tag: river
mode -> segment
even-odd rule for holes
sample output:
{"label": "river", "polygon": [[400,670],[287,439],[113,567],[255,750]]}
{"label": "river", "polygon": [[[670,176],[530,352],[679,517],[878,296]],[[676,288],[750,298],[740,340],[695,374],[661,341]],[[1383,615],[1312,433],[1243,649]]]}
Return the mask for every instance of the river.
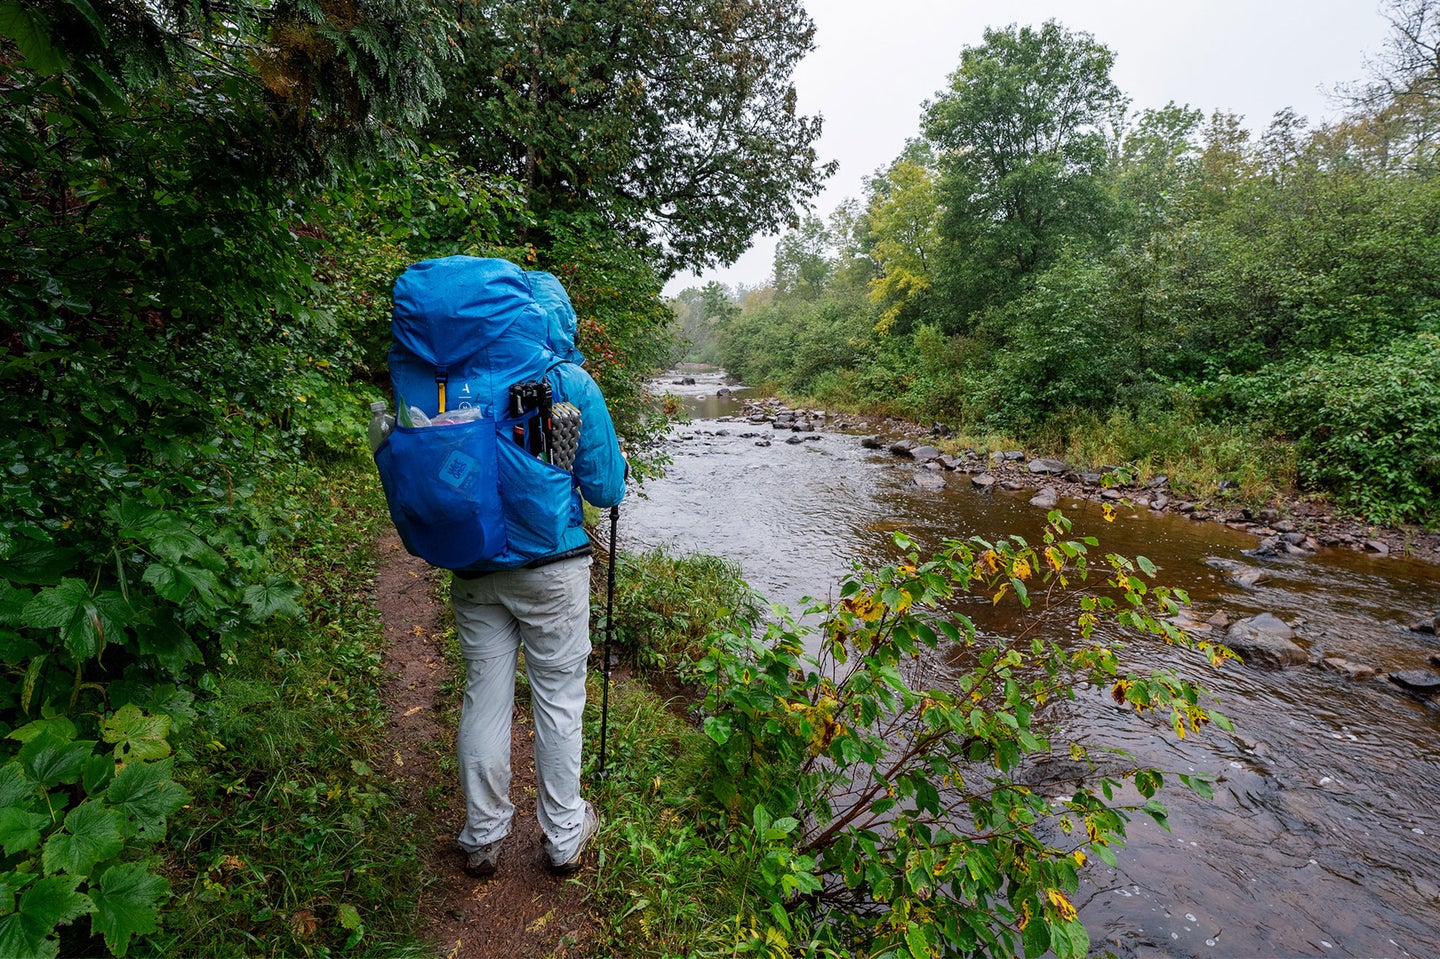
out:
{"label": "river", "polygon": [[[1236,734],[1213,729],[1184,741],[1158,736],[1095,696],[1071,718],[1098,739],[1124,745],[1143,763],[1215,779],[1214,799],[1202,800],[1175,783],[1160,794],[1170,811],[1170,832],[1135,818],[1116,870],[1100,865],[1090,871],[1077,902],[1095,948],[1126,957],[1440,957],[1440,708],[1406,694],[1384,679],[1384,672],[1424,668],[1440,641],[1406,627],[1440,612],[1440,568],[1416,561],[1335,549],[1259,562],[1241,554],[1257,544],[1254,535],[1173,515],[1125,511],[1107,525],[1095,504],[1061,498],[1077,534],[1096,535],[1105,551],[1145,555],[1160,568],[1160,582],[1187,589],[1200,616],[1221,609],[1233,619],[1268,610],[1295,626],[1301,644],[1378,668],[1381,678],[1361,682],[1313,666],[1271,671],[1237,665],[1186,673],[1216,695]],[[694,386],[663,386],[683,397],[693,421],[672,431],[670,471],[626,502],[619,525],[624,549],[657,545],[722,555],[739,563],[750,583],[766,598],[797,608],[803,596],[828,597],[852,564],[877,565],[896,557],[892,534],[901,529],[930,550],[947,538],[1020,534],[1035,540],[1045,513],[1028,505],[1029,492],[976,492],[963,474],[951,474],[945,490],[922,490],[910,482],[916,467],[860,446],[859,435],[830,430],[797,445],[782,442],[791,434],[740,420],[745,390],[718,397],[719,374],[694,375]],[[1254,589],[1237,586],[1204,561],[1217,557],[1263,566],[1272,579]],[[1163,651],[1133,643],[1126,655],[1147,665],[1161,663]],[[982,628],[1005,629],[1011,622],[991,619]]]}

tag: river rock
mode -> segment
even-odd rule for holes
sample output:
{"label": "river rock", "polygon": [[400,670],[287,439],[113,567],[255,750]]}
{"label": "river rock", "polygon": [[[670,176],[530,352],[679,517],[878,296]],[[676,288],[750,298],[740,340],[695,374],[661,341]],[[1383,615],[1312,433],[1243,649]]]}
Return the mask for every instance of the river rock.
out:
{"label": "river rock", "polygon": [[866,449],[877,450],[882,449],[884,445],[881,437],[874,435],[861,437],[860,443],[861,447]]}
{"label": "river rock", "polygon": [[785,443],[789,445],[798,445],[804,442],[804,440],[801,436],[793,434],[785,439]]}
{"label": "river rock", "polygon": [[1330,671],[1339,673],[1354,681],[1364,681],[1372,679],[1376,676],[1377,672],[1373,667],[1354,663],[1341,657],[1326,657],[1321,662],[1322,667]]}
{"label": "river rock", "polygon": [[955,457],[947,455],[942,455],[935,461],[944,469],[953,471],[962,466],[964,461]]}
{"label": "river rock", "polygon": [[909,455],[918,462],[924,463],[935,459],[939,457],[939,452],[934,446],[923,445],[912,448],[909,452]]}
{"label": "river rock", "polygon": [[1410,631],[1420,633],[1435,635],[1440,635],[1440,614],[1430,619],[1418,621],[1409,627]]}
{"label": "river rock", "polygon": [[1422,669],[1389,673],[1388,679],[1394,684],[1423,697],[1428,697],[1440,694],[1440,673]]}
{"label": "river rock", "polygon": [[1067,464],[1059,460],[1043,458],[1038,458],[1030,461],[1027,467],[1030,473],[1051,474],[1058,474],[1063,473],[1069,468]]}
{"label": "river rock", "polygon": [[717,397],[729,396],[732,392],[729,387],[722,386],[717,389]]}
{"label": "river rock", "polygon": [[1148,480],[1145,484],[1146,488],[1153,490],[1164,488],[1168,485],[1169,477],[1165,474],[1159,474]]}
{"label": "river rock", "polygon": [[789,430],[793,425],[793,419],[781,417],[776,417],[771,423],[773,429],[778,430]]}
{"label": "river rock", "polygon": [[1304,649],[1293,641],[1294,631],[1285,623],[1271,613],[1262,613],[1256,616],[1237,621],[1228,628],[1225,635],[1225,644],[1241,656],[1247,664],[1269,668],[1282,668],[1305,663],[1308,657]]}
{"label": "river rock", "polygon": [[1170,498],[1162,493],[1154,497],[1150,503],[1150,509],[1157,511],[1163,511],[1170,505]]}
{"label": "river rock", "polygon": [[1377,539],[1366,540],[1364,545],[1366,549],[1375,553],[1381,556],[1388,556],[1389,552],[1389,548],[1387,544]]}
{"label": "river rock", "polygon": [[1121,500],[1124,494],[1119,490],[1111,488],[1112,489],[1106,489],[1101,492],[1101,499],[1110,502],[1115,502]]}
{"label": "river rock", "polygon": [[1231,559],[1219,557],[1209,557],[1204,560],[1205,565],[1222,571],[1228,579],[1243,587],[1251,588],[1269,581],[1270,577],[1265,571]]}
{"label": "river rock", "polygon": [[1058,491],[1053,487],[1045,487],[1036,493],[1029,501],[1029,505],[1042,509],[1049,510],[1055,508],[1058,502]]}
{"label": "river rock", "polygon": [[766,439],[762,439],[755,441],[754,445],[758,447],[770,447],[772,444],[770,440]]}
{"label": "river rock", "polygon": [[972,476],[971,482],[973,486],[983,489],[987,489],[993,487],[997,481],[993,475],[988,473],[982,473]]}
{"label": "river rock", "polygon": [[888,448],[891,453],[898,456],[909,456],[911,452],[918,444],[912,440],[902,439],[891,444]]}
{"label": "river rock", "polygon": [[916,473],[912,480],[913,485],[923,489],[944,489],[946,482],[942,471],[923,470]]}

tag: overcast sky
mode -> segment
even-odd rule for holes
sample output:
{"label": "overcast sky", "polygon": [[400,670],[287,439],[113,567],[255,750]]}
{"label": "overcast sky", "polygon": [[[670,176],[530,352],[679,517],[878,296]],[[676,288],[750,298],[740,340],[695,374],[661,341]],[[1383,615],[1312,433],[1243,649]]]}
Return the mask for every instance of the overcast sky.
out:
{"label": "overcast sky", "polygon": [[[1211,111],[1220,108],[1243,115],[1250,130],[1262,131],[1276,111],[1290,106],[1315,124],[1338,115],[1328,93],[1337,84],[1362,78],[1367,58],[1379,54],[1389,28],[1378,0],[1025,0],[808,0],[805,5],[816,25],[815,47],[794,74],[801,111],[825,118],[818,149],[822,160],[837,159],[840,166],[815,204],[815,212],[825,217],[845,199],[863,195],[862,179],[889,163],[919,130],[922,103],[946,87],[964,47],[981,43],[985,27],[1036,25],[1053,18],[1070,30],[1087,32],[1117,53],[1112,78],[1130,99],[1132,112],[1173,102]],[[714,279],[729,285],[763,283],[770,274],[776,238],[761,236],[735,266],[702,275],[679,275],[665,287],[668,294]]]}

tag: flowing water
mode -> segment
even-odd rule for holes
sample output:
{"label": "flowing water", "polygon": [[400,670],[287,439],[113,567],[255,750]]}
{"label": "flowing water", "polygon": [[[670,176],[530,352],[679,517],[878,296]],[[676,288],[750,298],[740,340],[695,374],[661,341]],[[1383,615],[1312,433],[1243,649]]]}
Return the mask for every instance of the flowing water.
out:
{"label": "flowing water", "polygon": [[[1116,870],[1100,865],[1091,871],[1077,903],[1095,946],[1125,957],[1440,956],[1440,709],[1402,692],[1382,678],[1386,671],[1423,668],[1440,643],[1406,627],[1440,612],[1440,567],[1339,549],[1261,562],[1241,555],[1257,543],[1250,534],[1169,514],[1122,514],[1107,525],[1095,504],[1061,498],[1061,507],[1075,523],[1074,534],[1099,536],[1103,550],[1148,557],[1160,567],[1160,582],[1185,588],[1201,615],[1222,609],[1233,619],[1268,610],[1295,626],[1301,644],[1378,668],[1381,678],[1361,682],[1308,666],[1273,672],[1234,664],[1215,671],[1186,660],[1185,673],[1215,693],[1236,734],[1212,728],[1182,742],[1156,732],[1098,696],[1084,700],[1065,724],[1131,750],[1140,762],[1215,779],[1215,796],[1206,802],[1176,784],[1160,794],[1170,811],[1170,831],[1136,818]],[[802,596],[828,597],[852,564],[877,565],[897,557],[892,534],[901,529],[930,551],[949,538],[1019,534],[1035,540],[1045,518],[1024,493],[976,492],[962,474],[950,474],[945,490],[925,491],[909,482],[916,471],[887,453],[861,449],[858,436],[832,431],[793,446],[767,424],[717,420],[742,411],[744,391],[717,398],[717,373],[686,387],[664,385],[685,398],[693,420],[673,433],[669,474],[626,503],[620,525],[624,548],[658,545],[722,555],[740,564],[749,582],[768,598],[798,608]],[[1216,556],[1265,567],[1272,579],[1255,589],[1240,588],[1204,562]],[[1134,664],[1157,665],[1163,652],[1135,644],[1126,653]],[[1002,631],[1016,622],[992,618],[980,626]]]}

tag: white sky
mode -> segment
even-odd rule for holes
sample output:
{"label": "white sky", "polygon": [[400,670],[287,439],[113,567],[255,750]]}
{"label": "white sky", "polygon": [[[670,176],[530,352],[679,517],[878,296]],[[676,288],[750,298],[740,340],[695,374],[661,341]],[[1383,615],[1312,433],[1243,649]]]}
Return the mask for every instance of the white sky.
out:
{"label": "white sky", "polygon": [[[1086,31],[1117,53],[1112,78],[1131,101],[1131,111],[1163,106],[1171,100],[1210,112],[1217,108],[1242,114],[1250,130],[1262,131],[1276,111],[1289,106],[1316,125],[1339,114],[1326,92],[1364,75],[1366,58],[1379,55],[1389,29],[1378,0],[995,0],[989,3],[954,0],[807,0],[806,7],[816,25],[815,48],[794,74],[801,112],[824,117],[819,157],[839,160],[839,168],[815,203],[814,212],[827,217],[845,198],[863,196],[862,179],[889,163],[919,130],[922,103],[946,87],[964,47],[981,44],[985,27],[1036,25],[1053,18],[1072,31]],[[758,236],[751,249],[732,268],[678,276],[665,286],[667,295],[710,281],[756,286],[770,276],[776,238]]]}

